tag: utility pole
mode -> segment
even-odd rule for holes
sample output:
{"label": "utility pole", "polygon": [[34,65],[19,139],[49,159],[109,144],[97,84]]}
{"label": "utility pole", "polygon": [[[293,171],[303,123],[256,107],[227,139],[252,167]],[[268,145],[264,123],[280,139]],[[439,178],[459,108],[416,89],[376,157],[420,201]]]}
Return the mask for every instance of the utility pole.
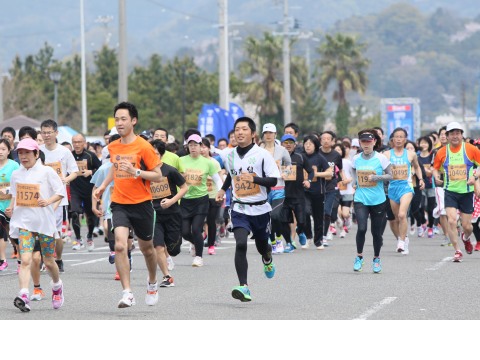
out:
{"label": "utility pole", "polygon": [[291,97],[290,74],[290,57],[289,34],[289,29],[288,6],[288,0],[284,0],[284,6],[283,29],[283,63],[284,97],[284,123],[285,125],[291,122]]}
{"label": "utility pole", "polygon": [[128,82],[127,65],[126,32],[126,0],[119,0],[119,55],[118,60],[119,65],[118,90],[118,102],[128,101]]}
{"label": "utility pole", "polygon": [[221,108],[229,110],[229,60],[228,37],[228,0],[218,0],[219,10],[219,80],[219,104]]}
{"label": "utility pole", "polygon": [[1,64],[0,62],[0,123],[4,121],[3,100],[3,76]]}
{"label": "utility pole", "polygon": [[181,83],[182,83],[182,110],[181,114],[182,120],[182,134],[185,134],[185,104],[186,100],[185,89],[186,83],[185,79],[186,73],[185,65],[182,65]]}
{"label": "utility pole", "polygon": [[81,38],[81,104],[82,108],[81,112],[82,118],[82,133],[87,136],[87,129],[88,131],[87,122],[87,108],[86,85],[86,75],[85,52],[85,39],[84,16],[84,1],[80,0],[80,16]]}

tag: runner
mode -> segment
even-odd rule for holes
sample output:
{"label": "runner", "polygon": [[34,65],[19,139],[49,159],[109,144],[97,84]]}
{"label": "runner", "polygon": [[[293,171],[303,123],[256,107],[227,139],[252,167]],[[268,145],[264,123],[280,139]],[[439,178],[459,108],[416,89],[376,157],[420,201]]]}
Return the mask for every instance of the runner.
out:
{"label": "runner", "polygon": [[470,240],[470,236],[472,232],[472,226],[471,221],[474,208],[473,203],[473,198],[474,184],[477,179],[473,169],[474,165],[478,166],[480,162],[480,150],[471,144],[463,142],[463,127],[457,122],[450,122],[446,128],[446,134],[448,141],[447,145],[439,149],[435,157],[433,175],[437,183],[441,183],[439,171],[443,168],[445,177],[443,183],[445,194],[444,200],[446,213],[448,219],[447,234],[455,250],[453,262],[461,262],[463,258],[463,254],[458,243],[457,224],[457,211],[459,211],[462,228],[461,238],[464,243],[467,254],[471,254],[473,250],[473,246]]}
{"label": "runner", "polygon": [[354,179],[353,164],[349,157],[345,147],[340,144],[335,145],[335,149],[342,157],[342,161],[343,173],[345,174],[345,178],[338,182],[338,188],[340,192],[340,201],[339,203],[340,207],[338,211],[340,223],[341,231],[339,237],[344,239],[349,230],[351,225],[351,210],[353,202],[354,195],[353,180]]}
{"label": "runner", "polygon": [[[40,146],[40,150],[45,154],[45,165],[52,167],[61,179],[65,186],[77,178],[78,167],[72,154],[68,149],[56,142],[58,134],[58,127],[56,122],[52,120],[46,120],[41,123],[41,132],[45,144]],[[61,199],[60,205],[56,209],[55,213],[57,224],[57,230],[58,234],[55,239],[55,245],[56,261],[60,272],[64,272],[64,265],[62,260],[62,256],[64,244],[62,238],[62,227],[67,219],[67,209],[69,202],[67,196]]]}
{"label": "runner", "polygon": [[[215,248],[217,241],[217,220],[219,216],[220,210],[222,203],[217,203],[216,199],[216,195],[218,191],[214,186],[213,179],[209,176],[207,179],[207,188],[209,199],[209,207],[206,222],[204,227],[206,227],[207,239],[208,255],[215,255]],[[210,160],[214,165],[220,177],[222,178],[222,171],[220,163],[216,159],[212,157],[210,152],[211,144],[208,138],[202,138],[202,143],[200,148],[200,152],[202,156]]]}
{"label": "runner", "polygon": [[202,139],[198,134],[194,134],[187,138],[187,147],[188,155],[184,156],[180,158],[180,171],[185,178],[188,188],[187,192],[180,202],[180,206],[182,213],[182,237],[191,243],[190,251],[193,258],[192,267],[203,267],[203,248],[204,246],[202,233],[205,219],[208,214],[209,204],[209,199],[207,185],[207,177],[211,176],[217,190],[221,188],[222,182],[218,174],[218,170],[214,165],[212,161],[202,156],[200,151]]}
{"label": "runner", "polygon": [[11,217],[11,225],[10,236],[19,239],[19,251],[22,263],[19,275],[20,291],[13,304],[23,312],[30,311],[29,287],[31,258],[36,238],[38,237],[45,264],[52,279],[52,305],[54,309],[60,308],[64,303],[63,284],[59,276],[59,270],[54,260],[53,256],[55,249],[55,241],[54,237],[57,231],[53,204],[66,196],[65,188],[54,170],[41,164],[38,158],[40,148],[34,139],[25,139],[20,141],[17,147],[19,157],[22,167],[12,173],[11,186],[12,200],[5,212],[7,216]]}
{"label": "runner", "polygon": [[380,253],[383,242],[383,227],[378,225],[384,221],[385,213],[385,202],[386,198],[384,190],[383,182],[391,179],[391,165],[389,161],[383,154],[379,153],[375,150],[381,147],[381,139],[374,129],[365,129],[358,133],[360,145],[363,151],[359,154],[355,155],[353,159],[353,170],[356,181],[356,190],[354,196],[354,208],[358,225],[356,237],[357,255],[354,261],[354,271],[362,271],[364,262],[363,255],[363,251],[369,216],[371,220],[371,231],[373,239],[374,255],[372,263],[372,268],[374,273],[380,273],[382,269],[380,257]]}
{"label": "runner", "polygon": [[[308,135],[304,138],[303,145],[308,165],[313,169],[314,175],[309,188],[305,189],[306,193],[306,219],[305,234],[307,238],[307,243],[301,247],[305,249],[309,248],[312,243],[315,245],[317,250],[324,250],[323,239],[323,227],[330,224],[324,224],[325,179],[331,179],[333,175],[333,171],[324,157],[319,152],[320,142],[315,135]],[[313,234],[311,226],[310,215],[313,216],[314,229]]]}
{"label": "runner", "polygon": [[11,176],[13,171],[18,169],[19,167],[17,162],[8,158],[11,151],[10,142],[6,139],[0,139],[0,169],[1,173],[0,180],[0,272],[8,268],[8,264],[6,256],[6,246],[9,239],[9,226],[10,218],[5,213],[6,208],[10,206],[11,199],[10,184]]}
{"label": "runner", "polygon": [[72,249],[75,250],[85,247],[81,234],[80,215],[85,214],[87,222],[88,231],[86,236],[87,244],[87,249],[90,253],[94,248],[93,233],[95,225],[95,219],[96,217],[92,211],[92,202],[91,197],[93,186],[91,183],[92,176],[99,168],[102,165],[96,154],[85,149],[86,140],[83,134],[77,134],[72,137],[73,150],[72,153],[79,169],[77,178],[70,183],[71,205],[72,225],[76,238]]}
{"label": "runner", "polygon": [[116,129],[122,139],[109,143],[110,160],[113,164],[106,178],[93,194],[98,200],[112,180],[114,181],[114,190],[111,198],[112,224],[115,236],[115,262],[123,289],[122,298],[118,304],[119,309],[133,306],[136,302],[130,286],[130,267],[128,257],[128,239],[131,226],[136,234],[140,249],[144,257],[149,274],[145,299],[146,305],[153,306],[158,302],[158,285],[156,277],[156,258],[152,240],[154,227],[154,212],[150,187],[150,181],[161,181],[160,161],[153,148],[149,143],[134,133],[134,129],[138,122],[138,111],[132,103],[123,102],[115,106],[114,113]]}
{"label": "runner", "polygon": [[407,213],[414,193],[412,182],[412,173],[411,168],[414,167],[417,178],[419,182],[419,189],[422,190],[425,186],[421,170],[419,166],[416,153],[405,149],[408,133],[402,128],[396,128],[391,134],[393,142],[393,148],[383,153],[391,163],[392,173],[392,179],[389,184],[388,191],[388,197],[390,201],[392,211],[396,218],[390,223],[394,229],[394,234],[398,234],[397,246],[396,251],[405,255],[409,254],[409,239],[407,235],[408,229]]}
{"label": "runner", "polygon": [[[433,158],[432,152],[433,148],[433,145],[430,137],[424,136],[426,137],[421,137],[418,141],[420,149],[420,153],[418,157],[419,162],[422,163],[425,170],[426,176],[424,179],[425,181],[425,187],[423,191],[422,202],[422,208],[428,213],[427,234],[428,238],[433,238],[434,233],[433,232],[434,220],[433,211],[436,206],[435,195],[435,191],[434,186],[432,180],[432,170],[431,165]],[[427,205],[426,210],[424,205],[426,201]]]}
{"label": "runner", "polygon": [[254,121],[247,117],[240,117],[235,121],[234,128],[235,141],[239,145],[229,153],[224,162],[227,173],[227,178],[216,198],[219,202],[223,200],[226,191],[233,183],[232,192],[231,218],[236,245],[235,256],[235,266],[239,282],[239,286],[234,287],[231,296],[245,303],[252,300],[250,291],[248,287],[248,279],[247,242],[249,233],[252,232],[256,247],[261,256],[264,267],[264,272],[267,278],[273,278],[275,271],[272,255],[272,248],[268,241],[270,233],[270,215],[271,207],[267,200],[267,188],[275,186],[280,175],[277,165],[269,153],[255,144],[256,126]]}
{"label": "runner", "polygon": [[[295,230],[301,240],[300,234],[303,234],[306,220],[305,211],[305,189],[309,188],[314,175],[310,166],[309,168],[301,153],[295,152],[296,144],[296,138],[292,135],[287,134],[282,136],[281,141],[282,145],[288,152],[291,158],[291,165],[282,166],[281,171],[282,177],[285,182],[285,198],[282,209],[282,233],[286,242],[284,253],[290,253],[294,251],[296,247],[292,240],[291,231],[289,224],[293,223],[295,217],[297,224]],[[302,240],[301,245],[306,245]],[[308,176],[304,177],[306,171]]]}
{"label": "runner", "polygon": [[[157,262],[159,267],[163,274],[163,278],[160,287],[174,287],[174,279],[168,271],[172,270],[168,268],[167,255],[174,256],[179,254],[182,241],[181,232],[182,222],[181,211],[178,202],[185,194],[188,189],[184,178],[174,167],[162,162],[160,169],[162,173],[162,180],[156,183],[152,181],[151,186],[153,201],[153,205],[156,212],[156,216],[154,236],[153,242],[155,247]],[[165,143],[160,140],[155,140],[151,143],[160,159],[160,161],[165,153]],[[179,190],[177,193],[177,186]]]}

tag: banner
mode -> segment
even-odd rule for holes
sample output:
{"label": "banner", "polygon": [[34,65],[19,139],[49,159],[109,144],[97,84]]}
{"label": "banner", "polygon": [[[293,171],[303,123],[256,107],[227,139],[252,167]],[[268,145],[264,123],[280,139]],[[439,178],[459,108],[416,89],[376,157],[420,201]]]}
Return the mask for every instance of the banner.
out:
{"label": "banner", "polygon": [[382,99],[382,112],[382,127],[385,131],[385,135],[387,139],[394,129],[398,128],[402,128],[406,130],[408,135],[409,140],[413,141],[420,136],[420,103],[418,99],[412,98],[400,98],[396,99]]}
{"label": "banner", "polygon": [[230,103],[230,110],[228,111],[215,104],[204,104],[198,119],[198,129],[203,137],[209,134],[214,134],[216,141],[216,147],[220,138],[224,138],[228,139],[228,134],[233,128],[235,120],[240,117],[244,116],[244,112],[242,108],[234,103]]}

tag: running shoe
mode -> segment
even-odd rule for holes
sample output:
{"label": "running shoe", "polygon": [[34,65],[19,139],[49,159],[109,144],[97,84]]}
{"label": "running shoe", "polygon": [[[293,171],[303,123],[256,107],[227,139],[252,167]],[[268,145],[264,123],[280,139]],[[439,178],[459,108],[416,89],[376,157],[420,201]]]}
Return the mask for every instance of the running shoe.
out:
{"label": "running shoe", "polygon": [[201,267],[205,264],[203,262],[203,258],[202,257],[196,256],[193,261],[192,263],[192,267]]}
{"label": "running shoe", "polygon": [[423,237],[425,234],[425,227],[424,229],[423,225],[419,227],[417,227],[417,237]]}
{"label": "running shoe", "polygon": [[464,244],[467,254],[472,254],[473,250],[473,246],[470,240],[471,239],[465,239],[464,232],[461,233],[461,238]]}
{"label": "running shoe", "polygon": [[327,240],[332,240],[333,238],[333,233],[329,231],[328,230],[326,237]]}
{"label": "running shoe", "polygon": [[115,275],[114,280],[120,281],[118,280],[120,280],[120,276],[118,272],[118,270]]}
{"label": "running shoe", "polygon": [[341,238],[345,238],[346,236],[346,231],[342,229],[342,231],[340,233],[339,237]]}
{"label": "running shoe", "polygon": [[415,233],[415,225],[411,225],[410,228],[410,235],[414,235]]}
{"label": "running shoe", "polygon": [[0,271],[3,271],[8,268],[8,262],[5,260],[0,266]]}
{"label": "running shoe", "polygon": [[463,257],[463,253],[459,250],[457,250],[457,252],[456,250],[453,258],[453,262],[462,262]]}
{"label": "running shoe", "polygon": [[[264,262],[264,272],[267,278],[273,278],[275,274],[275,266],[272,259],[270,263],[269,264],[265,264]],[[263,262],[263,259],[262,260]]]}
{"label": "running shoe", "polygon": [[477,241],[477,242],[474,249],[476,251],[480,251],[480,241]]}
{"label": "running shoe", "polygon": [[166,258],[167,262],[167,268],[170,272],[171,271],[174,269],[175,265],[175,264],[172,257],[170,256],[169,256]]}
{"label": "running shoe", "polygon": [[291,245],[293,244],[288,243],[287,244],[284,249],[284,253],[291,253],[296,249]]}
{"label": "running shoe", "polygon": [[299,242],[301,246],[302,246],[306,245],[307,241],[307,239],[304,233],[302,233],[298,235]]}
{"label": "running shoe", "polygon": [[91,239],[87,239],[87,248],[88,252],[92,252],[94,250],[95,244],[94,246],[94,241]]}
{"label": "running shoe", "polygon": [[291,240],[293,241],[290,243],[293,249],[296,250],[297,249],[297,245],[295,241]]}
{"label": "running shoe", "polygon": [[104,235],[104,231],[102,227],[98,227],[98,234],[100,235]]}
{"label": "running shoe", "polygon": [[380,273],[382,269],[381,261],[380,258],[374,258],[372,264],[373,272],[376,273]]}
{"label": "running shoe", "polygon": [[324,244],[322,242],[321,244],[316,246],[316,249],[319,250],[324,250],[325,248]]}
{"label": "running shoe", "polygon": [[219,231],[219,237],[221,238],[225,237],[226,230],[224,225],[221,225]]}
{"label": "running shoe", "polygon": [[158,301],[158,284],[157,280],[154,284],[150,284],[147,279],[147,292],[145,297],[145,301],[148,306],[154,306]]}
{"label": "running shoe", "polygon": [[427,237],[429,238],[433,238],[434,233],[432,228],[428,228],[427,231]]}
{"label": "running shoe", "polygon": [[109,256],[108,260],[110,264],[114,264],[115,262],[115,251],[111,251],[109,255]]}
{"label": "running shoe", "polygon": [[452,246],[452,245],[448,237],[446,236],[445,236],[441,244],[439,245],[444,246]]}
{"label": "running shoe", "polygon": [[277,238],[276,244],[276,248],[277,254],[282,254],[284,252],[284,248],[283,241],[278,239]]}
{"label": "running shoe", "polygon": [[364,262],[364,259],[357,256],[354,261],[354,263],[353,270],[357,272],[358,272],[362,271]]}
{"label": "running shoe", "polygon": [[440,228],[439,230],[438,226],[434,226],[433,229],[434,234],[439,234],[440,232]]}
{"label": "running shoe", "polygon": [[14,299],[14,306],[21,310],[20,311],[24,312],[28,312],[31,310],[30,305],[29,306],[30,301],[28,297],[28,293],[20,294],[20,295]]}
{"label": "running shoe", "polygon": [[83,240],[79,239],[81,240],[74,241],[73,243],[72,250],[79,250],[85,247],[84,242],[83,244]]}
{"label": "running shoe", "polygon": [[56,263],[59,269],[60,274],[61,273],[64,273],[65,272],[64,267],[63,260],[55,260]]}
{"label": "running shoe", "polygon": [[402,253],[404,255],[408,255],[409,253],[409,239],[410,238],[406,237],[404,243],[404,249]]}
{"label": "running shoe", "polygon": [[272,249],[272,254],[277,254],[277,250],[276,243],[272,243],[271,245]]}
{"label": "running shoe", "polygon": [[335,226],[331,225],[330,224],[328,232],[332,234],[332,235],[336,235],[337,231]]}
{"label": "running shoe", "polygon": [[307,239],[306,243],[304,244],[306,245],[302,245],[303,250],[304,249],[308,249],[309,247],[314,245],[313,239]]}
{"label": "running shoe", "polygon": [[324,247],[328,247],[329,246],[329,242],[328,241],[332,239],[330,238],[328,238],[328,233],[326,237],[323,237],[323,239],[322,243]]}
{"label": "running shoe", "polygon": [[400,253],[404,251],[404,244],[405,242],[399,238],[397,241],[397,246],[396,250],[399,254]]}
{"label": "running shoe", "polygon": [[119,302],[118,304],[118,308],[125,308],[134,306],[136,303],[135,299],[132,292],[130,291],[125,291],[125,289],[122,293],[122,298]]}
{"label": "running shoe", "polygon": [[345,226],[343,226],[343,231],[346,233],[350,232],[349,231],[349,227]]}
{"label": "running shoe", "polygon": [[159,286],[162,287],[173,287],[175,286],[174,282],[174,278],[168,275],[164,276],[162,281]]}
{"label": "running shoe", "polygon": [[250,292],[247,286],[246,285],[244,286],[237,286],[232,289],[232,297],[241,301],[242,302],[248,302],[252,301]]}
{"label": "running shoe", "polygon": [[40,288],[35,287],[33,293],[30,297],[30,300],[33,301],[40,301],[45,298],[45,294],[43,290]]}
{"label": "running shoe", "polygon": [[215,252],[215,248],[214,246],[210,246],[208,249],[208,253],[209,255],[213,255],[217,254]]}
{"label": "running shoe", "polygon": [[53,309],[58,309],[63,306],[64,300],[63,287],[63,283],[61,283],[61,285],[59,289],[55,290],[52,289],[52,305]]}

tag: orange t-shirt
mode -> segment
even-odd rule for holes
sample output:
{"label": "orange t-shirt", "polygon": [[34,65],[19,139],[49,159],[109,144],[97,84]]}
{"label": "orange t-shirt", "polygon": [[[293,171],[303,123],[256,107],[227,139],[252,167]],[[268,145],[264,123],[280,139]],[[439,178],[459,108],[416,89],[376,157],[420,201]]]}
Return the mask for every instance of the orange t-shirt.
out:
{"label": "orange t-shirt", "polygon": [[[480,164],[480,150],[473,145],[469,143],[465,143],[465,151],[469,159],[476,164]],[[447,149],[448,145],[440,148],[437,152],[435,156],[433,167],[438,170],[441,169],[446,159]],[[461,143],[459,146],[455,147],[450,146],[450,150],[452,153],[456,153],[460,151],[462,146],[461,147]]]}
{"label": "orange t-shirt", "polygon": [[137,136],[136,140],[129,144],[122,144],[120,139],[113,142],[108,145],[108,149],[110,154],[110,160],[113,164],[114,178],[114,190],[111,198],[112,202],[123,204],[137,204],[145,201],[152,200],[150,186],[150,182],[139,177],[135,179],[134,175],[128,173],[124,171],[118,170],[118,164],[122,159],[126,159],[131,162],[134,167],[138,169],[150,171],[160,164],[160,159],[156,154],[151,144],[146,141],[141,137]]}

